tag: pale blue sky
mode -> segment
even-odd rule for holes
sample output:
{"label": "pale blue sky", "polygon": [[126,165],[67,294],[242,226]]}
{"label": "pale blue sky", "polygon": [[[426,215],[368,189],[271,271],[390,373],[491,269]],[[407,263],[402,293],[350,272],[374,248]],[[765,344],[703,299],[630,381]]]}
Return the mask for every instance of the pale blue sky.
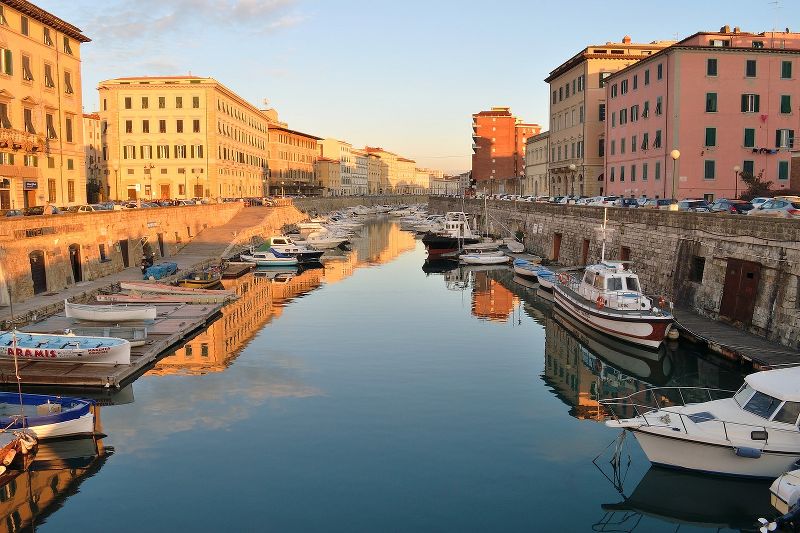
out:
{"label": "pale blue sky", "polygon": [[627,33],[637,42],[681,38],[701,30],[717,30],[726,23],[753,32],[789,27],[800,31],[800,2],[755,0],[638,1],[621,4],[583,0],[559,3],[516,0],[481,2],[446,0],[365,1],[357,0],[34,0],[37,4],[81,28],[94,41],[82,46],[85,111],[97,109],[97,82],[119,76],[196,74],[215,78],[257,106],[266,97],[290,127],[323,137],[338,137],[359,146],[378,145],[416,160],[420,166],[434,166],[452,172],[470,169],[471,114],[494,105],[512,106],[513,113],[527,121],[547,124],[548,92],[544,79],[548,72],[588,44],[619,40]]}

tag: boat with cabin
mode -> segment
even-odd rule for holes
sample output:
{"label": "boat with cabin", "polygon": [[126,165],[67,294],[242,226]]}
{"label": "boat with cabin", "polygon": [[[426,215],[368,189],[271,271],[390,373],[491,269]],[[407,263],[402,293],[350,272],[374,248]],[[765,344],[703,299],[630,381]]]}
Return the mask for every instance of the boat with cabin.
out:
{"label": "boat with cabin", "polygon": [[157,309],[151,305],[138,305],[120,304],[96,305],[78,304],[65,300],[64,303],[66,317],[80,320],[100,322],[116,322],[155,320],[157,313]]}
{"label": "boat with cabin", "polygon": [[130,365],[130,350],[131,346],[128,340],[117,338],[82,336],[71,334],[43,334],[14,331],[0,332],[0,358],[16,358],[22,360],[39,360],[53,362],[119,364]]}
{"label": "boat with cabin", "polygon": [[254,252],[263,252],[276,251],[284,255],[295,257],[299,263],[318,262],[324,251],[295,243],[289,236],[272,236],[265,243],[255,248]]}
{"label": "boat with cabin", "polygon": [[266,251],[257,251],[251,248],[249,254],[241,253],[240,258],[243,261],[254,263],[258,266],[290,266],[298,265],[300,261],[295,257],[287,254],[283,254],[271,248]]}
{"label": "boat with cabin", "polygon": [[426,233],[422,238],[422,241],[425,246],[429,256],[456,255],[464,245],[478,243],[481,239],[479,234],[472,229],[469,217],[465,212],[447,212],[443,221],[444,227],[442,231]]}
{"label": "boat with cabin", "polygon": [[89,400],[69,397],[11,392],[0,392],[0,424],[7,430],[31,430],[39,440],[84,436],[93,436],[95,432],[95,423],[93,411],[93,402]]}
{"label": "boat with cabin", "polygon": [[599,401],[612,413],[613,419],[606,421],[606,426],[631,431],[652,464],[666,467],[725,475],[773,479],[797,466],[800,456],[800,366],[753,373],[745,377],[745,382],[737,392],[710,388],[692,387],[666,387],[645,389],[624,397]]}

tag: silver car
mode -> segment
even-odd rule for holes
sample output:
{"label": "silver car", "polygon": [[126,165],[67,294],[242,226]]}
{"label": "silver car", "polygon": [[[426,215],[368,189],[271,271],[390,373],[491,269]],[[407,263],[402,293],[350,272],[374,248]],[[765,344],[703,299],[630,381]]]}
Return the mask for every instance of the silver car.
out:
{"label": "silver car", "polygon": [[761,205],[754,208],[747,212],[747,215],[760,216],[765,216],[777,218],[800,218],[800,201],[792,201],[789,199],[780,199],[776,198],[765,201]]}

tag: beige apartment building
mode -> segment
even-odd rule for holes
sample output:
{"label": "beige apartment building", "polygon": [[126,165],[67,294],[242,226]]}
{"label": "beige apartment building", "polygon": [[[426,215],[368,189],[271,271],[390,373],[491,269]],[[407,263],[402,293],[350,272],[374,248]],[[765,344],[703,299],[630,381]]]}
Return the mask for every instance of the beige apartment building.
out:
{"label": "beige apartment building", "polygon": [[267,187],[268,119],[262,112],[213,78],[189,76],[169,77],[136,77],[107,80],[99,84],[102,154],[108,162],[108,197],[113,200],[250,197],[265,195]]}
{"label": "beige apartment building", "polygon": [[525,157],[525,180],[522,187],[523,191],[522,194],[535,196],[546,195],[550,196],[550,186],[548,177],[549,133],[550,132],[543,132],[539,134],[529,137],[526,142]]}
{"label": "beige apartment building", "polygon": [[340,161],[323,157],[319,157],[315,164],[315,170],[317,178],[323,190],[322,194],[325,196],[339,196],[343,194],[341,179],[341,170]]}
{"label": "beige apartment building", "polygon": [[605,148],[605,79],[613,73],[634,63],[674,43],[674,41],[658,41],[647,44],[633,43],[628,35],[618,43],[609,42],[599,45],[589,45],[553,70],[545,80],[550,86],[550,150],[548,168],[551,187],[550,194],[557,195],[565,194],[587,196],[603,194],[603,175]]}
{"label": "beige apartment building", "polygon": [[320,152],[321,157],[333,160],[339,161],[340,167],[341,190],[339,194],[346,195],[350,195],[354,194],[354,183],[356,171],[356,161],[351,143],[333,138],[325,138],[319,142]]}
{"label": "beige apartment building", "polygon": [[24,0],[1,0],[0,5],[0,209],[22,208],[47,204],[63,205],[85,203],[86,187],[81,119],[82,114],[80,44],[91,41],[79,29],[50,13]]}
{"label": "beige apartment building", "polygon": [[107,200],[108,169],[106,162],[102,156],[102,147],[101,124],[99,113],[82,114],[82,125],[84,148],[84,170],[86,178],[86,194],[88,203],[95,203]]}
{"label": "beige apartment building", "polygon": [[381,194],[394,192],[394,188],[398,181],[397,169],[398,159],[398,155],[387,151],[380,147],[375,147],[365,146],[364,151],[378,158],[379,162],[380,175],[379,176],[377,193]]}
{"label": "beige apartment building", "polygon": [[367,194],[378,194],[381,189],[381,182],[382,162],[380,158],[377,154],[369,152],[366,149],[362,152],[365,153],[367,158]]}
{"label": "beige apartment building", "polygon": [[416,187],[416,161],[402,157],[398,157],[396,167],[397,171],[396,176],[396,180],[392,185],[394,192],[400,194],[413,194]]}
{"label": "beige apartment building", "polygon": [[285,126],[269,123],[268,173],[268,189],[270,194],[277,194],[281,189],[287,194],[320,195],[320,185],[315,176],[315,164],[319,155],[318,137],[291,129]]}

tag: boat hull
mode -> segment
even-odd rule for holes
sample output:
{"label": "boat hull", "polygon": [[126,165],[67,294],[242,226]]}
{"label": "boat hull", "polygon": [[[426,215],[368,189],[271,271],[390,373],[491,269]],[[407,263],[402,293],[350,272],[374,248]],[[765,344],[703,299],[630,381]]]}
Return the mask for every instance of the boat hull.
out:
{"label": "boat hull", "polygon": [[539,269],[533,270],[524,266],[514,265],[513,268],[515,274],[527,280],[536,282],[538,279],[537,273]]}
{"label": "boat hull", "polygon": [[258,266],[293,266],[299,263],[298,259],[294,257],[282,258],[277,257],[270,259],[264,259],[242,254],[240,257],[242,261],[250,262],[255,264]]}
{"label": "boat hull", "polygon": [[668,332],[672,325],[673,319],[671,315],[658,316],[644,313],[638,315],[628,314],[606,309],[596,309],[591,305],[576,301],[573,297],[569,296],[564,288],[557,284],[553,288],[554,297],[556,304],[582,323],[601,332],[626,341],[656,349],[664,341]]}
{"label": "boat hull", "polygon": [[464,255],[460,256],[460,261],[469,265],[498,265],[508,263],[509,257],[505,256],[496,256],[485,254],[478,254],[476,255]]}
{"label": "boat hull", "polygon": [[748,458],[737,456],[731,445],[715,444],[681,438],[680,434],[663,436],[646,427],[631,429],[651,463],[665,467],[724,475],[772,479],[789,470],[795,460],[800,459],[800,450],[789,451],[785,450],[770,450],[766,447],[759,458]]}
{"label": "boat hull", "polygon": [[[63,335],[54,335],[27,333],[17,333],[18,341],[14,347],[10,341],[12,333],[5,333],[0,336],[0,358],[56,362],[130,365],[130,344],[127,340]],[[39,339],[57,339],[58,344],[50,343],[44,347]]]}
{"label": "boat hull", "polygon": [[184,287],[193,288],[208,289],[220,283],[222,276],[205,279],[200,279],[186,278],[178,280],[178,284]]}
{"label": "boat hull", "polygon": [[146,305],[133,307],[121,306],[100,305],[96,306],[90,305],[76,305],[69,302],[65,302],[65,314],[67,318],[72,318],[80,320],[100,322],[115,322],[155,320],[157,313],[156,307]]}
{"label": "boat hull", "polygon": [[422,241],[425,246],[429,256],[446,255],[456,253],[460,250],[461,246],[465,244],[474,244],[479,242],[479,238],[464,238],[460,239],[448,236],[438,235],[429,233],[422,237]]}
{"label": "boat hull", "polygon": [[116,293],[112,294],[100,294],[96,296],[97,301],[117,303],[145,303],[156,304],[160,303],[164,304],[175,303],[199,304],[222,303],[231,300],[233,296],[222,293],[218,295],[204,294],[173,294],[155,293],[151,294],[145,293],[127,294]]}
{"label": "boat hull", "polygon": [[205,289],[186,287],[179,287],[163,283],[157,283],[142,281],[122,281],[120,284],[121,289],[136,292],[155,293],[178,294],[209,294],[219,296],[223,294],[233,295],[235,292],[231,290],[219,290]]}

